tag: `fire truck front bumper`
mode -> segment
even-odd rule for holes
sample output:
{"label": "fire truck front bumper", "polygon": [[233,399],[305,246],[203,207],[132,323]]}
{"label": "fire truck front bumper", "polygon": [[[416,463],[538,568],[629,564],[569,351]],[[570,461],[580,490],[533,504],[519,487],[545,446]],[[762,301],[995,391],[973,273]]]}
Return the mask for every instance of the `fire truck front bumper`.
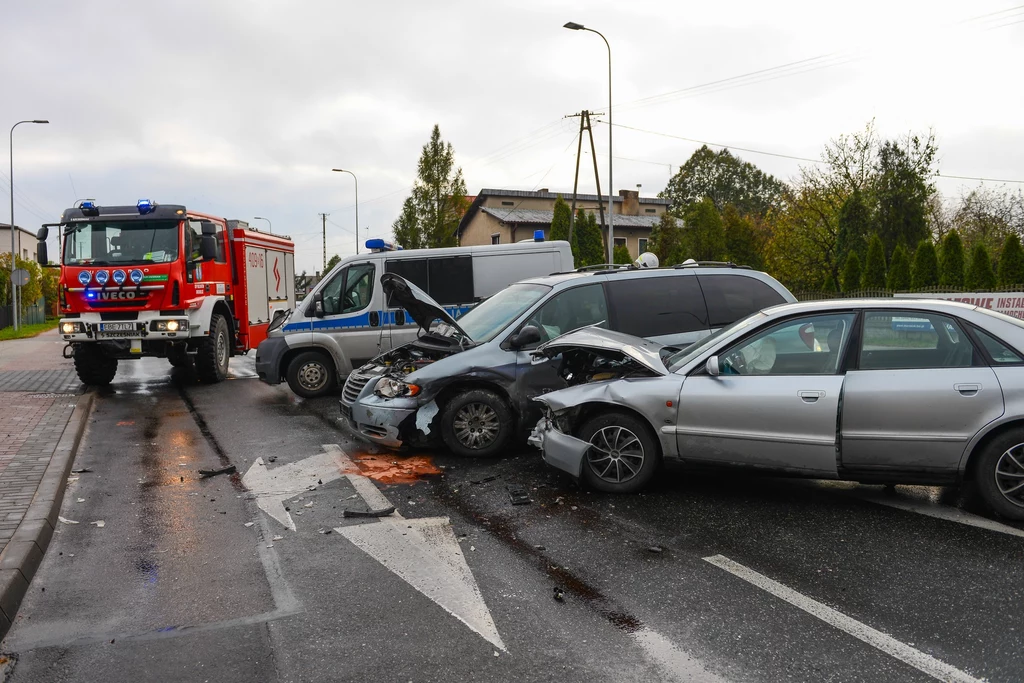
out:
{"label": "fire truck front bumper", "polygon": [[180,315],[170,316],[161,315],[157,312],[139,312],[136,320],[124,321],[103,321],[100,313],[83,313],[76,317],[67,317],[59,320],[58,331],[64,341],[71,342],[90,342],[121,339],[144,339],[148,341],[183,341],[188,339],[194,328],[197,333],[199,329],[192,327],[187,316]]}

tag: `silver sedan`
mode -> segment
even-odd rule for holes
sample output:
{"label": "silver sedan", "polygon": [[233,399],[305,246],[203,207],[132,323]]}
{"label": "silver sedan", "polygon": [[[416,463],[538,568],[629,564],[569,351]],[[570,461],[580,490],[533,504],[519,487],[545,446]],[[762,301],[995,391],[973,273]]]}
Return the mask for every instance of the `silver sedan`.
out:
{"label": "silver sedan", "polygon": [[603,492],[635,492],[650,482],[664,459],[699,465],[740,466],[807,477],[877,483],[954,484],[972,480],[988,505],[1001,516],[1024,520],[1024,322],[992,311],[949,301],[891,300],[845,300],[781,305],[756,313],[681,351],[598,328],[587,328],[556,339],[534,352],[538,356],[562,357],[560,371],[571,387],[540,396],[546,412],[529,439],[549,463]]}

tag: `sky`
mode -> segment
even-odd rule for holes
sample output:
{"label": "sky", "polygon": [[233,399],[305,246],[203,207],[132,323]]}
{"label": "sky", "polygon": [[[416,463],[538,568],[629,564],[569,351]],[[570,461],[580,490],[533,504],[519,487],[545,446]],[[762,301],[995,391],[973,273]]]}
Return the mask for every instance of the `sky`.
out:
{"label": "sky", "polygon": [[[140,197],[245,221],[294,237],[298,271],[318,271],[322,261],[322,213],[327,213],[327,255],[356,251],[354,178],[330,169],[349,168],[359,177],[359,241],[387,236],[415,179],[417,160],[435,122],[455,152],[471,195],[483,188],[572,190],[579,121],[567,116],[585,109],[601,113],[594,134],[603,191],[608,189],[608,51],[598,34],[562,28],[570,20],[602,32],[612,48],[613,186],[655,196],[702,141],[731,147],[738,156],[787,181],[817,158],[827,140],[860,130],[872,119],[881,136],[936,132],[941,174],[1024,182],[1024,93],[1014,72],[1024,60],[1024,4],[1006,0],[828,3],[819,0],[764,2],[493,0],[462,1],[214,0],[155,2],[100,0],[39,0],[4,4],[0,12],[0,130],[22,119],[49,119],[50,125],[21,125],[14,133],[15,223],[33,230],[85,197],[107,205],[134,204]],[[944,196],[955,197],[982,182],[940,176],[936,183]],[[0,164],[0,222],[10,220],[7,163]],[[589,150],[581,165],[581,192],[595,192]]]}

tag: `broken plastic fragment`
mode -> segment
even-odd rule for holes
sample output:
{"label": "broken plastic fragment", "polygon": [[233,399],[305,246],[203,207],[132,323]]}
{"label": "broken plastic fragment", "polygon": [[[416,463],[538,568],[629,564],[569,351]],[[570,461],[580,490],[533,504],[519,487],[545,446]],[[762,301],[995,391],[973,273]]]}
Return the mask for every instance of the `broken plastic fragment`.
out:
{"label": "broken plastic fragment", "polygon": [[556,601],[564,601],[564,591],[559,587],[554,587],[553,596]]}
{"label": "broken plastic fragment", "polygon": [[85,500],[84,498],[78,498],[77,501],[78,503],[82,503],[86,501]]}
{"label": "broken plastic fragment", "polygon": [[236,472],[236,468],[233,464],[225,467],[217,469],[201,469],[197,472],[203,477],[210,477],[225,474],[232,474]]}
{"label": "broken plastic fragment", "polygon": [[105,526],[105,522],[102,520],[98,520],[96,521],[90,522],[91,525],[94,525],[99,528],[103,528]]}
{"label": "broken plastic fragment", "polygon": [[313,501],[310,501],[304,504],[305,509],[306,508],[311,508],[313,505]]}
{"label": "broken plastic fragment", "polygon": [[254,522],[247,522],[243,524],[245,525],[244,526],[248,528],[253,526],[254,524]]}
{"label": "broken plastic fragment", "polygon": [[80,468],[78,469],[73,469],[70,471],[74,474],[89,473],[93,471],[89,468]]}
{"label": "broken plastic fragment", "polygon": [[63,523],[66,524],[79,524],[80,522],[62,517],[58,515],[58,520]]}
{"label": "broken plastic fragment", "polygon": [[389,506],[376,510],[368,510],[364,511],[358,510],[351,510],[347,509],[343,511],[343,517],[380,517],[389,515],[395,512],[395,506]]}
{"label": "broken plastic fragment", "polygon": [[275,535],[272,539],[272,541],[278,541],[283,540],[283,536],[277,535]]}

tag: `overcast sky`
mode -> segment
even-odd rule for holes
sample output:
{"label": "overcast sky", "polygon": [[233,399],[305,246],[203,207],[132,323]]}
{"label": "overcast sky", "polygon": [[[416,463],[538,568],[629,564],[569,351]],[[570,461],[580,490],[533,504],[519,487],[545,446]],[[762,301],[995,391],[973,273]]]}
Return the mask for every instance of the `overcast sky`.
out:
{"label": "overcast sky", "polygon": [[[131,204],[144,197],[231,218],[269,217],[275,230],[296,238],[298,270],[318,271],[321,261],[320,212],[328,212],[328,255],[355,251],[353,178],[329,172],[332,167],[350,167],[359,177],[361,238],[386,236],[414,179],[418,156],[435,122],[454,147],[471,195],[483,187],[571,191],[578,120],[562,118],[583,109],[607,111],[607,50],[598,35],[562,29],[571,20],[603,32],[613,47],[614,123],[645,130],[614,128],[615,187],[655,195],[698,145],[678,137],[814,159],[829,138],[861,129],[873,118],[882,136],[935,129],[942,173],[1024,180],[1024,92],[1017,72],[1024,61],[1024,6],[1012,0],[809,2],[494,1],[178,0],[163,2],[88,0],[4,2],[0,18],[0,129],[22,119],[49,118],[50,126],[21,125],[15,133],[15,223],[34,229],[83,197],[105,204]],[[806,162],[749,152],[736,153],[782,179],[791,179]],[[602,183],[607,179],[608,128],[594,128]],[[8,222],[7,159],[0,174],[0,220]],[[977,182],[940,178],[939,189],[951,197]],[[581,191],[594,192],[592,173],[582,173]],[[761,70],[765,72],[703,88],[699,86]]]}

